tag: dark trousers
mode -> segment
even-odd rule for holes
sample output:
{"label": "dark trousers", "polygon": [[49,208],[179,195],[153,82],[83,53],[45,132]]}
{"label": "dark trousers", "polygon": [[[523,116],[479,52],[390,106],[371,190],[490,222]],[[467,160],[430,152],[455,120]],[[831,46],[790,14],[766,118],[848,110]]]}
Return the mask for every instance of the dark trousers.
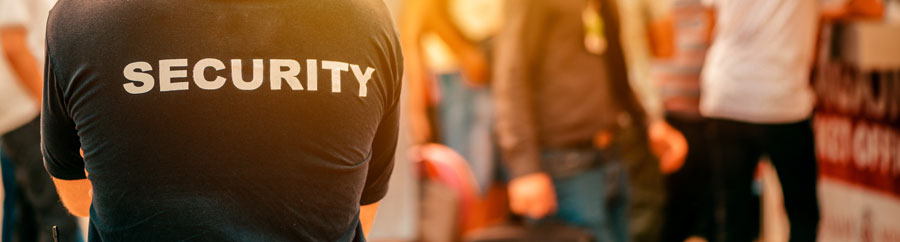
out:
{"label": "dark trousers", "polygon": [[661,242],[682,242],[692,235],[701,235],[711,242],[716,241],[713,235],[714,227],[713,213],[714,209],[713,194],[714,184],[712,175],[713,165],[710,158],[706,133],[709,120],[701,117],[687,117],[672,115],[666,115],[666,122],[682,133],[687,141],[689,150],[683,166],[677,171],[665,177],[665,185],[667,196],[665,204],[665,214],[662,229]]}
{"label": "dark trousers", "polygon": [[814,150],[814,140],[810,120],[788,124],[755,124],[725,120],[713,120],[710,126],[711,146],[715,164],[718,189],[716,197],[721,210],[717,214],[718,220],[725,225],[719,231],[719,236],[724,237],[725,241],[751,241],[758,236],[757,225],[748,223],[748,221],[758,221],[758,214],[751,212],[756,210],[753,200],[752,184],[758,161],[764,155],[768,155],[782,185],[785,209],[790,223],[790,241],[812,242],[816,240],[819,217],[816,186],[817,182],[817,165]]}
{"label": "dark trousers", "polygon": [[[16,204],[13,241],[52,241],[51,232],[51,226],[58,226],[60,241],[81,241],[76,220],[62,205],[51,179],[43,166],[40,144],[40,119],[37,118],[27,124],[2,136],[2,150],[11,162],[17,189],[8,192],[15,192]],[[3,169],[11,168],[4,165]],[[10,173],[4,170],[4,174]],[[14,211],[4,211],[9,213]]]}

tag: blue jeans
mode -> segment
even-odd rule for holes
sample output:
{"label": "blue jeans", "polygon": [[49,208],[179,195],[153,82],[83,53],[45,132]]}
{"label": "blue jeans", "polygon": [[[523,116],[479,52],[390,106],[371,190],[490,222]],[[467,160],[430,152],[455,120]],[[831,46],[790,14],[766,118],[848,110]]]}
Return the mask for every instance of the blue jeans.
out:
{"label": "blue jeans", "polygon": [[460,154],[469,164],[482,192],[486,190],[494,180],[495,166],[494,141],[492,137],[492,107],[490,91],[487,87],[472,88],[466,85],[465,80],[460,71],[451,73],[441,74],[436,76],[440,91],[441,100],[438,106],[438,121],[441,133],[441,142]]}
{"label": "blue jeans", "polygon": [[627,197],[628,199],[627,175],[624,164],[618,161],[609,161],[595,168],[573,176],[564,178],[552,178],[555,187],[558,201],[558,211],[555,218],[570,224],[588,229],[593,233],[596,242],[623,242],[628,241]]}

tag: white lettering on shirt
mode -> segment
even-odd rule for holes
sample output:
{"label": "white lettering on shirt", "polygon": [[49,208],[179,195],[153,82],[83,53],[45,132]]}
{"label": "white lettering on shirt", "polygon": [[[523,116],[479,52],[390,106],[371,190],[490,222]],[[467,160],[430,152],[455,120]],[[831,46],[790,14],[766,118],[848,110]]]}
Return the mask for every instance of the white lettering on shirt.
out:
{"label": "white lettering on shirt", "polygon": [[333,61],[322,61],[322,68],[331,70],[332,76],[331,81],[332,79],[332,93],[341,93],[341,72],[345,72],[348,71],[349,67],[348,63]]}
{"label": "white lettering on shirt", "polygon": [[[276,59],[271,59],[270,62],[270,81],[272,90],[281,90],[281,86],[282,80],[285,80],[291,88],[293,90],[304,90],[297,77],[301,70],[300,64],[296,60]],[[286,67],[289,69],[285,71],[281,68]]]}
{"label": "white lettering on shirt", "polygon": [[306,61],[307,65],[307,87],[309,91],[316,91],[318,90],[317,85],[318,87],[318,67],[317,60],[315,59],[309,59]]}
{"label": "white lettering on shirt", "polygon": [[[123,74],[126,79],[132,81],[123,85],[127,93],[134,94],[141,94],[146,93],[152,90],[155,84],[155,81],[152,75],[143,72],[152,70],[152,66],[147,62],[135,62],[127,65],[123,71]],[[134,82],[139,82],[143,84],[141,86],[137,86]]]}
{"label": "white lettering on shirt", "polygon": [[351,68],[359,84],[359,97],[367,97],[367,82],[371,79],[374,69],[370,67],[367,67],[365,73],[363,74],[360,69],[359,65],[351,65]]}
{"label": "white lettering on shirt", "polygon": [[[128,94],[143,94],[152,91],[158,79],[160,92],[183,91],[190,89],[190,81],[177,79],[190,78],[196,86],[203,90],[218,90],[225,86],[229,79],[226,75],[222,75],[222,71],[230,68],[230,80],[235,87],[240,90],[251,91],[261,88],[265,80],[265,62],[268,61],[268,77],[270,90],[281,90],[283,82],[294,91],[318,91],[318,71],[323,70],[331,71],[331,93],[342,93],[343,73],[351,71],[359,85],[358,92],[358,97],[368,97],[368,83],[377,69],[344,62],[313,59],[306,59],[306,90],[298,77],[302,74],[301,61],[292,59],[252,59],[250,80],[246,82],[244,72],[244,59],[230,59],[230,67],[221,60],[213,58],[204,58],[190,65],[188,59],[165,59],[158,62],[158,76],[155,80],[150,72],[154,67],[148,62],[138,61],[126,65],[123,71],[123,75],[129,82],[122,85]],[[215,75],[207,72],[210,68],[214,70]]]}
{"label": "white lettering on shirt", "polygon": [[263,83],[263,70],[264,68],[262,59],[253,59],[252,62],[253,67],[252,70],[252,80],[248,82],[244,81],[242,72],[243,68],[242,64],[242,60],[238,59],[231,59],[232,71],[232,77],[235,87],[241,90],[255,90],[259,88]]}
{"label": "white lettering on shirt", "polygon": [[187,70],[173,70],[172,67],[187,67],[188,63],[187,59],[169,59],[165,60],[160,60],[159,63],[160,71],[159,69],[160,92],[188,90],[189,86],[189,82],[177,82],[173,83],[172,80],[174,78],[187,78]]}
{"label": "white lettering on shirt", "polygon": [[209,81],[205,78],[204,73],[207,68],[213,68],[217,71],[225,70],[225,64],[221,61],[216,59],[208,58],[200,60],[196,63],[193,69],[193,79],[196,85],[202,89],[209,90],[216,90],[224,86],[227,80],[221,76],[217,76],[213,81]]}

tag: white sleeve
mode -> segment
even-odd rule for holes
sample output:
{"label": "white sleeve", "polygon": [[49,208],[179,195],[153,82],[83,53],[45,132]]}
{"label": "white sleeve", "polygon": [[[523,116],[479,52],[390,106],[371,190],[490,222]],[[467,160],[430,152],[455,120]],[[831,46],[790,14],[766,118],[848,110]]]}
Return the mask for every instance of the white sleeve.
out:
{"label": "white sleeve", "polygon": [[20,25],[25,26],[29,18],[29,13],[25,0],[0,0],[0,27],[3,27],[15,25]]}

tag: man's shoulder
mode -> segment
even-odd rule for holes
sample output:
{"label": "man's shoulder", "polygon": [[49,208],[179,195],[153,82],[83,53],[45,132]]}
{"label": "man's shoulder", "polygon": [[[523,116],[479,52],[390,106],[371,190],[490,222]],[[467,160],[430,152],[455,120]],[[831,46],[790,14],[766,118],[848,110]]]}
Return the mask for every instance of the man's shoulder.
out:
{"label": "man's shoulder", "polygon": [[86,31],[103,27],[99,24],[114,22],[120,16],[124,14],[128,14],[127,8],[123,9],[122,4],[115,1],[95,1],[73,0],[58,0],[50,11],[47,22],[47,33],[48,44],[53,43],[53,39],[63,36],[75,36],[86,33]]}
{"label": "man's shoulder", "polygon": [[[140,19],[144,21],[162,20],[177,15],[186,15],[193,16],[199,20],[209,17],[217,17],[221,18],[227,16],[227,12],[233,12],[277,6],[271,9],[272,14],[277,15],[281,13],[293,13],[295,22],[310,18],[331,19],[335,22],[352,23],[364,29],[384,30],[393,27],[393,22],[390,12],[384,2],[380,0],[331,0],[327,1],[315,0],[294,1],[276,0],[248,1],[214,1],[204,2],[182,1],[109,1],[87,0],[59,0],[51,11],[48,22],[48,31],[56,30],[60,33],[78,34],[80,30],[98,30],[118,24],[126,24],[127,20]],[[196,12],[200,9],[206,10],[202,12]],[[174,26],[158,26],[162,27],[176,27]],[[183,23],[187,25],[192,23]]]}
{"label": "man's shoulder", "polygon": [[111,13],[119,12],[129,9],[127,8],[122,9],[123,4],[119,3],[116,1],[95,1],[73,0],[58,0],[50,12],[50,22],[58,21],[69,22],[73,20],[85,20],[96,19],[106,17]]}

